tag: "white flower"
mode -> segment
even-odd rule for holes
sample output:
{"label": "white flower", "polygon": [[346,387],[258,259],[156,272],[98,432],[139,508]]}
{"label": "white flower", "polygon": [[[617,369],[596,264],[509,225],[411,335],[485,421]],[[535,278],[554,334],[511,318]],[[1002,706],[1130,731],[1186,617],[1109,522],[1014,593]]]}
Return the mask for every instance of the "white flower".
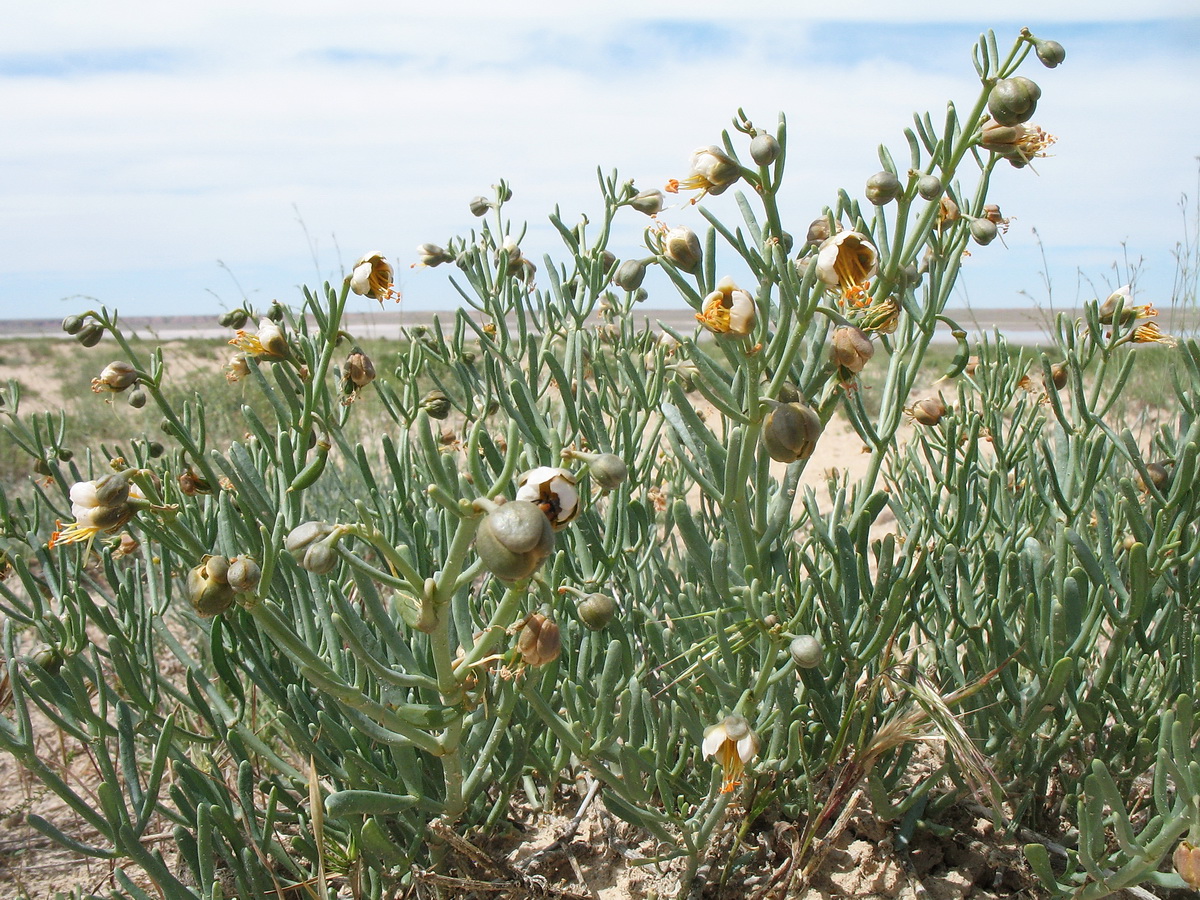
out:
{"label": "white flower", "polygon": [[717,334],[731,334],[739,337],[749,335],[754,327],[756,319],[756,304],[749,293],[737,287],[731,278],[725,276],[717,285],[717,289],[706,297],[701,313],[696,314],[696,319],[708,330]]}
{"label": "white flower", "polygon": [[400,302],[400,294],[393,289],[394,273],[392,266],[380,252],[372,252],[359,258],[354,265],[350,279],[350,287],[353,292],[381,302],[385,299],[393,299]]}
{"label": "white flower", "polygon": [[260,322],[257,332],[252,334],[244,330],[238,330],[235,336],[228,343],[255,357],[286,358],[289,354],[287,342],[281,327],[269,318],[262,318]]}
{"label": "white flower", "polygon": [[741,178],[741,169],[737,162],[724,151],[716,146],[710,146],[696,149],[690,158],[691,173],[682,180],[671,180],[666,187],[667,192],[676,193],[680,189],[697,189],[701,192],[690,202],[695,203],[706,194],[718,195]]}
{"label": "white flower", "polygon": [[876,249],[863,234],[851,231],[842,231],[828,238],[820,245],[817,256],[817,276],[832,289],[841,288],[843,299],[849,300],[856,306],[863,305],[867,298],[867,290],[878,269],[878,255]]}
{"label": "white flower", "polygon": [[722,767],[724,774],[722,793],[730,793],[740,782],[740,777],[745,765],[756,757],[759,749],[759,738],[751,729],[749,722],[743,716],[728,716],[720,722],[705,729],[702,747],[703,758],[713,757]]}
{"label": "white flower", "polygon": [[90,543],[99,532],[112,532],[124,525],[136,511],[135,505],[129,501],[145,501],[144,495],[136,485],[130,484],[126,476],[118,473],[101,477],[97,480],[76,483],[70,488],[71,511],[74,521],[65,527],[59,522],[49,542],[50,547],[60,544],[86,541]]}
{"label": "white flower", "polygon": [[555,530],[561,530],[576,517],[580,509],[575,476],[567,469],[545,466],[540,466],[519,476],[516,499],[533,502],[546,514]]}

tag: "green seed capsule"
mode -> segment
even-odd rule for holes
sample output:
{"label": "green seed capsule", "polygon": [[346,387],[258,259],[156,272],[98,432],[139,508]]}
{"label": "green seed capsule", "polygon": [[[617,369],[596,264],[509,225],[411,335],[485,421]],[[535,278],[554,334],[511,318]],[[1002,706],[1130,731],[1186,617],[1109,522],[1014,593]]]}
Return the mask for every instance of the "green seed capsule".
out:
{"label": "green seed capsule", "polygon": [[141,409],[147,404],[147,396],[145,392],[139,388],[136,388],[128,394],[128,402],[130,406],[136,409]]}
{"label": "green seed capsule", "polygon": [[998,81],[989,94],[988,101],[989,112],[994,120],[1002,126],[1014,126],[1028,121],[1034,114],[1041,91],[1036,83],[1022,76],[1016,76]]}
{"label": "green seed capsule", "polygon": [[441,390],[434,390],[425,395],[420,404],[421,408],[433,419],[444,420],[449,416],[452,406],[448,397]]}
{"label": "green seed capsule", "polygon": [[77,315],[71,315],[64,318],[62,325],[63,331],[72,336],[78,334],[85,324],[85,320],[83,316]]}
{"label": "green seed capsule", "polygon": [[532,575],[553,550],[554,532],[549,520],[541,508],[529,501],[518,500],[509,502],[489,513],[480,525],[475,540],[476,551],[485,567],[502,581],[511,582],[520,581]]}
{"label": "green seed capsule", "polygon": [[803,403],[780,403],[768,400],[772,408],[763,421],[762,441],[770,457],[777,462],[790,463],[810,457],[823,429],[820,418],[812,408]]}
{"label": "green seed capsule", "polygon": [[243,329],[249,318],[247,311],[240,308],[224,312],[219,318],[218,321],[221,326],[236,329]]}

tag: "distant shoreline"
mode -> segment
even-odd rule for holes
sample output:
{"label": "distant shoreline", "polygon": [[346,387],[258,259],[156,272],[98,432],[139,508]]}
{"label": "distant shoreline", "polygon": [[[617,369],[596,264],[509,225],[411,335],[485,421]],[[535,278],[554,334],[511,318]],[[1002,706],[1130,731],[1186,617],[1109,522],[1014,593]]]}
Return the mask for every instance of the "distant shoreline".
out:
{"label": "distant shoreline", "polygon": [[[946,314],[974,338],[998,330],[1013,343],[1034,344],[1049,340],[1049,331],[1053,326],[1055,312],[1036,308],[947,309]],[[177,340],[224,337],[232,333],[230,329],[221,327],[212,315],[198,316],[132,316],[120,318],[126,332],[144,339]],[[364,338],[386,339],[399,337],[403,329],[432,324],[436,316],[446,325],[453,320],[455,310],[391,310],[348,313],[345,324],[348,330]],[[61,329],[61,319],[0,319],[0,339],[68,339]],[[664,322],[677,330],[688,331],[696,325],[690,309],[666,309],[638,308],[635,313],[637,321]],[[1156,321],[1165,333],[1175,333],[1182,325],[1195,324],[1195,316],[1174,316],[1171,310],[1163,310]],[[1059,310],[1072,318],[1082,318],[1082,310]],[[935,335],[935,339],[950,340],[949,328],[943,325],[944,335]]]}

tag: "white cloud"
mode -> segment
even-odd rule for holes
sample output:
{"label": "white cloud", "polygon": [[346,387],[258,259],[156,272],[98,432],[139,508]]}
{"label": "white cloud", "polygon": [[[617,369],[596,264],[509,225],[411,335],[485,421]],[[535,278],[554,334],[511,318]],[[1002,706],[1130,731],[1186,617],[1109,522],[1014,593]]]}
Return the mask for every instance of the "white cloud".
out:
{"label": "white cloud", "polygon": [[[977,91],[962,27],[870,31],[871,41],[847,42],[855,32],[791,13],[773,28],[702,20],[680,23],[509,18],[439,20],[379,14],[379,4],[274,6],[215,3],[164,18],[155,5],[124,3],[102,16],[81,4],[55,20],[57,6],[23,7],[0,39],[0,102],[6,110],[6,140],[0,149],[0,316],[37,316],[59,297],[121,286],[106,303],[192,312],[215,306],[207,288],[228,283],[213,261],[224,259],[248,286],[284,298],[312,269],[292,204],[320,243],[322,271],[336,274],[335,233],[344,261],[378,245],[405,265],[415,244],[472,228],[465,202],[503,176],[516,188],[513,214],[531,220],[533,252],[555,251],[545,216],[558,201],[566,217],[599,212],[593,172],[598,164],[651,187],[683,173],[692,147],[714,142],[739,105],[763,126],[785,109],[792,137],[786,207],[797,234],[843,184],[855,194],[878,164],[874,149],[881,139],[899,154],[912,109],[930,108],[938,121],[946,98],[968,103]],[[1151,47],[1123,41],[1124,28],[1081,30],[1080,50],[1068,41],[1068,63],[1052,72],[1033,68],[1045,91],[1037,120],[1063,137],[1056,156],[1031,171],[1000,171],[995,192],[1007,214],[1018,215],[1007,254],[996,245],[976,255],[968,275],[1037,262],[1029,226],[1037,226],[1056,260],[1092,247],[1115,256],[1123,239],[1157,254],[1155,265],[1169,277],[1169,248],[1181,232],[1174,211],[1178,192],[1193,188],[1200,130],[1190,110],[1197,83],[1195,56],[1177,41]],[[419,304],[450,296],[440,272],[409,275],[408,297]],[[1142,15],[1179,12],[1180,3],[1147,3],[1137,9]],[[631,252],[639,237],[640,219],[615,236]],[[1119,17],[1116,3],[1087,9],[1090,20]],[[1013,298],[1012,272],[998,277],[997,301]],[[711,201],[719,215],[737,219],[731,195]],[[854,16],[878,6],[859,2]],[[674,215],[700,221],[690,209]]]}

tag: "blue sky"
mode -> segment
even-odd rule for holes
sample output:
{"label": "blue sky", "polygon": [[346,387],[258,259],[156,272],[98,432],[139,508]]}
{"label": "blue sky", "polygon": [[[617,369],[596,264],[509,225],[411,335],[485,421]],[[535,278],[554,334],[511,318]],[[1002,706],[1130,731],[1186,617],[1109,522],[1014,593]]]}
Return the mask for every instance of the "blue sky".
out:
{"label": "blue sky", "polygon": [[[1177,0],[1088,4],[1013,1],[988,8],[1006,19],[980,19],[977,4],[860,2],[817,12],[810,3],[761,3],[755,19],[731,19],[717,2],[577,4],[568,17],[537,1],[503,14],[483,3],[456,4],[453,16],[415,15],[416,4],[283,2],[181,4],[164,16],[160,3],[51,1],[7,11],[0,52],[0,318],[60,317],[97,301],[128,314],[212,314],[241,302],[296,301],[299,284],[338,278],[361,253],[379,249],[395,262],[407,303],[414,308],[456,306],[444,269],[410,270],[416,244],[470,231],[469,199],[504,177],[514,186],[513,216],[530,221],[526,256],[562,255],[546,216],[558,203],[567,221],[598,212],[597,165],[650,188],[685,174],[692,149],[718,141],[739,105],[760,125],[787,113],[792,142],[784,201],[785,225],[799,235],[842,186],[859,197],[881,141],[898,153],[915,109],[940,117],[947,99],[966,105],[977,93],[968,51],[982,29],[991,26],[1004,47],[1023,24],[1067,46],[1068,62],[1053,71],[1026,65],[1043,90],[1036,121],[1061,139],[1035,172],[1002,168],[991,195],[1014,220],[1006,241],[973,252],[958,300],[983,307],[1022,305],[1027,291],[1043,301],[1041,237],[1058,306],[1070,306],[1127,280],[1113,261],[1141,258],[1138,300],[1168,305],[1175,269],[1173,246],[1185,236],[1180,195],[1195,199],[1200,148],[1200,23],[1194,3]],[[611,247],[620,256],[639,254],[645,220],[633,212],[619,222]],[[706,202],[719,217],[737,218],[733,191]],[[671,224],[701,225],[697,210],[681,207],[662,216]],[[668,287],[650,280],[651,306],[673,302]]]}

